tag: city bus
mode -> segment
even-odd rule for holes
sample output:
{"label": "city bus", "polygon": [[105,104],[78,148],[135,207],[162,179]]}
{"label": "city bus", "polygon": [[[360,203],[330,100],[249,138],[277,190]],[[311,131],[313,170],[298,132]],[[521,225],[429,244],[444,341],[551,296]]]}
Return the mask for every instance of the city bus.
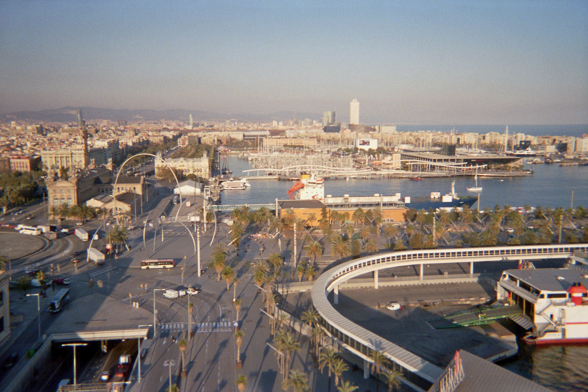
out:
{"label": "city bus", "polygon": [[152,260],[145,260],[141,261],[141,269],[166,268],[173,268],[175,264],[173,259],[154,259]]}
{"label": "city bus", "polygon": [[51,301],[48,308],[49,312],[54,313],[56,313],[60,311],[67,302],[69,302],[69,289],[61,289],[54,297]]}
{"label": "city bus", "polygon": [[36,227],[22,225],[20,228],[19,233],[19,234],[36,235],[34,236],[40,235],[42,234],[42,230]]}

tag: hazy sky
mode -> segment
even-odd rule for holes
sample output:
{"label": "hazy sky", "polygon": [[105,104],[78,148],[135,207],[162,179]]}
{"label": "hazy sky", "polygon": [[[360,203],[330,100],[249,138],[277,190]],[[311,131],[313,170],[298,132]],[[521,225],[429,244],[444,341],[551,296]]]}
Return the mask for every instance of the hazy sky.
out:
{"label": "hazy sky", "polygon": [[286,110],[321,114],[325,110],[337,110],[337,121],[349,122],[349,101],[359,99],[361,123],[486,124],[561,124],[588,123],[588,0],[422,1],[359,1],[313,1],[83,0],[1,0],[0,5],[0,113],[77,106],[90,106],[117,109],[184,109],[231,113],[268,113]]}

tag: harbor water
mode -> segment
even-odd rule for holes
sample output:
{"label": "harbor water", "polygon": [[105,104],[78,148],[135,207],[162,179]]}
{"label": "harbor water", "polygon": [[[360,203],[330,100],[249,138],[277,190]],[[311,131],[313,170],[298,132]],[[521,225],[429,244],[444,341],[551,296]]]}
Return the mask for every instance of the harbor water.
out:
{"label": "harbor water", "polygon": [[[527,205],[534,207],[568,208],[581,206],[588,209],[588,166],[564,166],[539,164],[526,166],[535,172],[532,176],[524,177],[478,179],[478,185],[484,188],[480,196],[480,209],[494,208],[497,204],[501,206],[523,207]],[[425,178],[421,181],[412,181],[407,178],[370,180],[364,179],[334,180],[325,180],[325,195],[340,196],[347,194],[351,196],[393,195],[399,193],[403,196],[417,197],[422,196],[429,196],[431,192],[450,193],[451,183],[455,180],[455,190],[458,195],[468,195],[466,188],[474,186],[475,180],[471,177],[456,177],[454,178]],[[221,202],[228,205],[273,203],[276,198],[283,200],[288,198],[286,191],[294,184],[290,181],[259,181],[251,180],[251,187],[244,191],[222,192]],[[248,161],[231,155],[225,159],[234,176],[243,176],[243,171],[251,168]]]}
{"label": "harbor water", "polygon": [[[527,165],[535,173],[529,177],[494,179],[478,179],[478,185],[483,187],[480,200],[481,208],[510,205],[514,207],[535,206],[558,208],[581,207],[588,208],[588,167],[548,165]],[[500,365],[537,383],[557,391],[588,391],[588,345],[576,345],[537,347],[520,344],[520,354]],[[467,195],[466,187],[474,185],[474,179],[465,177],[426,179],[422,181],[412,181],[407,179],[355,180],[325,180],[325,195],[341,196],[345,194],[366,196],[375,194],[390,195],[399,193],[403,196],[426,196],[435,191],[445,194],[450,191],[452,181],[455,181],[455,190],[458,195]],[[241,191],[225,191],[221,193],[221,202],[226,205],[275,203],[275,199],[284,200],[288,198],[286,192],[294,183],[290,181],[259,181],[251,180],[251,187]],[[251,168],[248,161],[231,155],[225,159],[234,176],[243,176],[242,171]]]}

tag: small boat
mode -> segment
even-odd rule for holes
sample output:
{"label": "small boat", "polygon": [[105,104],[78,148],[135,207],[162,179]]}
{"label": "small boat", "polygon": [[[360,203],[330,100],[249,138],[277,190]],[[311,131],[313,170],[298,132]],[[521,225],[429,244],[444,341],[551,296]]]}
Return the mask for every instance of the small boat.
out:
{"label": "small boat", "polygon": [[415,181],[422,181],[423,179],[422,177],[418,176],[416,177],[411,177],[410,180]]}
{"label": "small boat", "polygon": [[250,186],[249,182],[245,179],[232,179],[225,181],[220,184],[221,190],[244,190],[248,187],[250,187]]}
{"label": "small boat", "polygon": [[481,193],[483,189],[483,188],[478,186],[478,178],[476,173],[475,178],[475,186],[473,187],[468,187],[466,188],[468,192],[477,193]]}

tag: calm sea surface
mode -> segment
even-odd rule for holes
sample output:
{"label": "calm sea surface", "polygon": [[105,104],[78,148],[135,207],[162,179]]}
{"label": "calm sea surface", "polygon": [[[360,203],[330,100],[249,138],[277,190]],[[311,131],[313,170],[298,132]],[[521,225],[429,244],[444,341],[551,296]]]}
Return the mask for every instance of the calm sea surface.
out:
{"label": "calm sea surface", "polygon": [[[580,206],[588,208],[588,167],[548,165],[527,165],[535,174],[529,177],[496,179],[479,179],[478,185],[484,187],[479,201],[481,209],[492,208],[496,205],[525,206],[525,205],[558,208],[556,207],[570,208],[573,194],[573,208]],[[467,195],[466,187],[474,185],[474,178],[451,178],[427,179],[421,181],[412,181],[408,179],[359,180],[325,180],[325,195],[340,196],[347,194],[351,196],[367,196],[376,194],[391,195],[399,193],[403,196],[428,196],[435,191],[445,194],[450,192],[451,182],[455,180],[455,190],[458,195]],[[250,181],[252,186],[244,191],[222,192],[222,204],[242,204],[273,203],[276,198],[282,200],[288,198],[286,192],[294,184],[289,181]],[[243,170],[251,168],[248,161],[234,157],[228,157],[227,162],[234,175],[241,176]]]}
{"label": "calm sea surface", "polygon": [[[483,188],[480,201],[481,208],[507,205],[514,206],[533,206],[570,208],[573,193],[573,207],[583,206],[588,209],[588,167],[560,167],[556,165],[528,165],[535,173],[530,177],[498,180],[480,179],[479,183]],[[557,391],[588,391],[588,346],[567,346],[533,347],[521,344],[521,350],[517,358],[511,359],[502,366],[533,381]],[[474,180],[470,178],[425,179],[419,182],[402,179],[370,180],[325,180],[325,193],[335,196],[350,195],[372,195],[376,193],[387,195],[400,193],[404,196],[427,196],[433,191],[438,191],[444,194],[450,192],[451,182],[455,180],[455,190],[458,195],[466,195],[466,186],[473,186]],[[276,198],[282,200],[287,199],[287,191],[294,183],[289,181],[250,181],[251,187],[244,191],[226,191],[221,193],[222,204],[242,204],[273,203]],[[226,161],[234,176],[242,176],[242,170],[251,168],[248,161],[229,156]],[[580,131],[588,132],[585,126]]]}

